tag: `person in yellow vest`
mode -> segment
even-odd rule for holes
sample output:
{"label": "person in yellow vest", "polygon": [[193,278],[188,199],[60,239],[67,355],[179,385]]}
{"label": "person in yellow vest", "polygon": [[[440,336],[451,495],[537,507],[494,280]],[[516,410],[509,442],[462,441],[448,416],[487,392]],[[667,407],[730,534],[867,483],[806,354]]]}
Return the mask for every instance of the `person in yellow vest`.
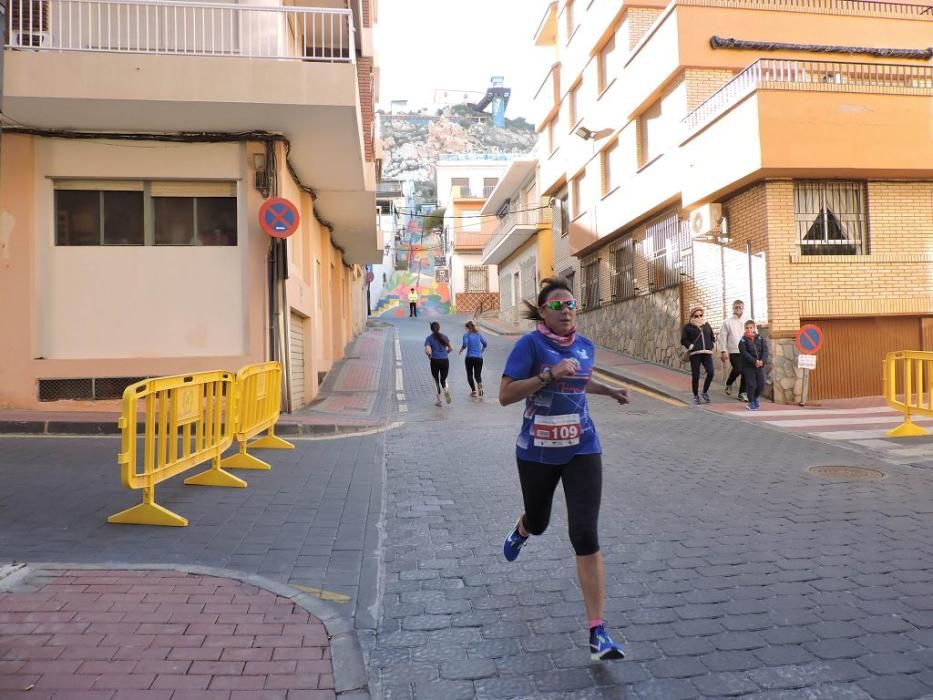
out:
{"label": "person in yellow vest", "polygon": [[417,317],[417,308],[418,294],[415,289],[416,288],[411,288],[408,296],[409,306],[409,317]]}

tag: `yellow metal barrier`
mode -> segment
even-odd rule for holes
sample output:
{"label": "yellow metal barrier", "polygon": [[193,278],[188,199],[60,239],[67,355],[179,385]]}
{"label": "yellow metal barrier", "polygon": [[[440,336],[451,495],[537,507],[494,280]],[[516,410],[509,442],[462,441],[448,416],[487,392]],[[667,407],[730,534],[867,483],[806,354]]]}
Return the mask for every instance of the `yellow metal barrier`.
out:
{"label": "yellow metal barrier", "polygon": [[912,422],[912,416],[933,416],[933,352],[915,351],[900,351],[887,353],[884,364],[884,397],[888,405],[904,414],[904,423],[886,433],[891,437],[928,435],[928,431]]}
{"label": "yellow metal barrier", "polygon": [[[123,412],[118,424],[122,431],[122,448],[118,456],[123,484],[130,489],[143,489],[143,503],[108,517],[110,523],[176,526],[186,526],[189,521],[154,502],[155,485],[210,459],[213,463],[211,468],[185,480],[186,484],[245,488],[245,481],[221,469],[221,454],[232,444],[236,413],[234,376],[222,370],[144,380],[127,387],[123,395]],[[142,435],[138,436],[137,423],[141,416],[144,427]],[[140,446],[143,460],[140,465]]]}
{"label": "yellow metal barrier", "polygon": [[[267,362],[244,366],[236,375],[237,416],[236,427],[236,439],[239,445],[238,453],[222,460],[221,465],[226,468],[260,469],[265,470],[271,469],[270,465],[247,452],[247,448],[276,449],[294,449],[294,445],[275,435],[274,428],[280,414],[282,371],[280,362]],[[268,429],[268,435],[249,443],[249,439]]]}

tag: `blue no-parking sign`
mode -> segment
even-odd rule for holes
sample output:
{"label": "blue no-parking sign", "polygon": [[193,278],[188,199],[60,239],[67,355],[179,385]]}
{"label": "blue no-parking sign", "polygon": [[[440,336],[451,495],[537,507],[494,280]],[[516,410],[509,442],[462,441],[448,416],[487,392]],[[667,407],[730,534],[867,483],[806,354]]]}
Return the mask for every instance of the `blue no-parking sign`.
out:
{"label": "blue no-parking sign", "polygon": [[821,329],[815,324],[805,324],[798,331],[795,344],[800,353],[810,355],[816,354],[822,346],[823,342],[823,334]]}

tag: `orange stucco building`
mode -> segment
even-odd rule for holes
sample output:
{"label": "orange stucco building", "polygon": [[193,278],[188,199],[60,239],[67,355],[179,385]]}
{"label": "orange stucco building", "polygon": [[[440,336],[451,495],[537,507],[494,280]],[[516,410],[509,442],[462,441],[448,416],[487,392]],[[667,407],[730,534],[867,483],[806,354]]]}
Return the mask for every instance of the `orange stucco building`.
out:
{"label": "orange stucco building", "polygon": [[580,329],[601,343],[661,363],[677,365],[679,331],[689,307],[702,304],[715,328],[740,297],[772,343],[770,375],[775,401],[799,402],[803,385],[792,338],[803,322],[819,323],[827,337],[809,388],[812,399],[880,394],[882,358],[888,350],[933,349],[933,68],[929,46],[933,17],[927,3],[874,3],[861,1],[690,0],[619,2],[551,2],[534,35],[542,54],[542,82],[536,94],[540,191],[569,208],[568,225],[554,228],[554,272],[573,271],[581,302]]}
{"label": "orange stucco building", "polygon": [[[369,1],[212,6],[144,0],[119,6],[92,0],[11,0],[4,60],[4,125],[0,188],[0,283],[4,331],[0,336],[0,407],[55,410],[110,409],[127,384],[137,378],[212,369],[235,369],[248,362],[279,358],[285,366],[288,407],[297,409],[315,397],[319,381],[366,322],[364,265],[382,259],[374,212],[379,146],[373,135],[372,107],[379,80],[371,47],[375,16]],[[289,239],[276,243],[259,228],[259,209],[268,197],[287,197],[300,210],[301,226]]]}

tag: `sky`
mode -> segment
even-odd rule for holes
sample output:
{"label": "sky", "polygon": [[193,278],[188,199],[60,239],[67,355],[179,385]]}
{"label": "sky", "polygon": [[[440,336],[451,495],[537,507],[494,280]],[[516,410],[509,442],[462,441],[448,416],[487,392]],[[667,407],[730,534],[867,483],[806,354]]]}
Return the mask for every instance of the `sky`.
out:
{"label": "sky", "polygon": [[471,0],[456,2],[452,0],[378,0],[378,20],[374,32],[377,60],[381,76],[379,105],[387,110],[391,100],[404,99],[419,103],[429,103],[435,88],[484,92],[492,75],[502,75],[512,91],[506,117],[528,117],[534,92],[543,80],[548,63],[547,49],[533,46],[533,37],[549,0]]}

